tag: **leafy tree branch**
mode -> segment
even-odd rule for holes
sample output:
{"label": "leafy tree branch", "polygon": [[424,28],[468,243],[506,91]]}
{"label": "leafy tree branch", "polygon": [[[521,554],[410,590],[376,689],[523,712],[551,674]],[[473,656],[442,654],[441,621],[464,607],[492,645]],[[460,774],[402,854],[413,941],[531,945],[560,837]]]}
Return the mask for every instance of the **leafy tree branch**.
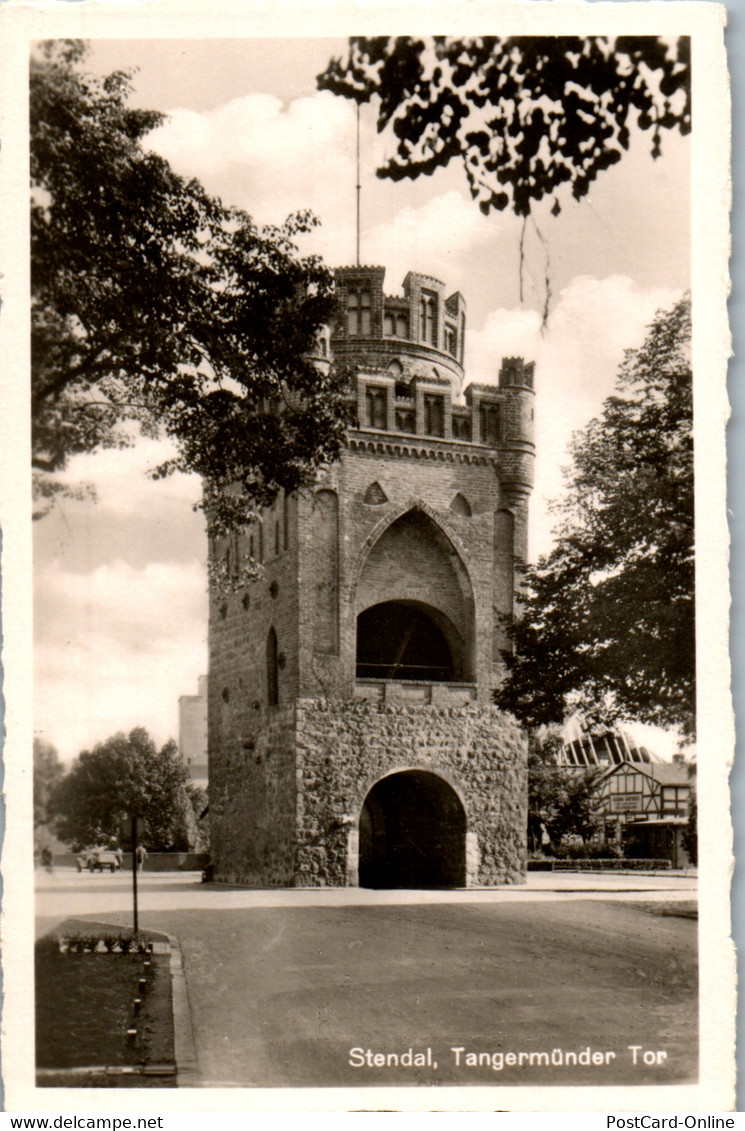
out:
{"label": "leafy tree branch", "polygon": [[587,37],[540,36],[458,38],[456,37],[351,37],[347,59],[333,58],[318,79],[319,87],[364,104],[377,97],[379,133],[389,128],[396,143],[395,153],[378,171],[379,176],[397,180],[430,174],[454,160],[462,162],[472,195],[483,212],[508,208],[525,218],[543,197],[553,198],[553,212],[561,211],[559,190],[566,185],[575,199],[583,198],[599,174],[619,161],[629,146],[633,125],[649,133],[651,155],[660,156],[664,131],[691,132],[689,39],[667,41],[655,36]]}
{"label": "leafy tree branch", "polygon": [[670,311],[658,313],[641,348],[627,351],[618,376],[618,394],[607,399],[601,414],[574,438],[566,499],[556,508],[560,519],[555,549],[525,571],[521,614],[511,629],[514,651],[505,656],[509,675],[496,700],[531,727],[561,721],[578,708],[588,720],[610,725],[621,717],[678,729],[691,739],[695,732],[695,620],[694,507],[690,298],[686,296]]}
{"label": "leafy tree branch", "polygon": [[193,471],[223,490],[229,485],[244,497],[244,517],[277,495],[311,482],[319,466],[337,457],[349,412],[345,373],[318,368],[311,359],[318,329],[336,312],[332,275],[316,256],[301,257],[293,240],[317,222],[309,212],[298,213],[279,227],[258,227],[246,213],[209,196],[198,182],[178,176],[164,159],[146,149],[147,134],[162,121],[162,115],[129,107],[130,74],[118,71],[104,78],[84,73],[85,45],[76,41],[52,41],[38,51],[31,62],[32,316],[32,449],[41,514],[62,487],[53,474],[62,472],[73,454],[130,443],[139,430],[171,437],[179,453],[155,472]]}

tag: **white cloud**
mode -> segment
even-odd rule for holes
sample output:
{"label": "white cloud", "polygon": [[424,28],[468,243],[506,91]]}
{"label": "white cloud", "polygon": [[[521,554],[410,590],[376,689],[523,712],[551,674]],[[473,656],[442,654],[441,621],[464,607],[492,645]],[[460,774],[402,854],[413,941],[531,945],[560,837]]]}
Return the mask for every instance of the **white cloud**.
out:
{"label": "white cloud", "polygon": [[279,182],[283,172],[292,173],[292,180],[297,183],[306,171],[309,160],[322,165],[323,153],[343,154],[352,163],[354,134],[350,127],[355,114],[349,104],[326,92],[320,92],[314,96],[296,99],[288,103],[269,94],[253,93],[202,113],[184,109],[171,110],[166,122],[149,135],[149,144],[177,167],[201,176],[221,175],[235,163],[244,164],[254,171],[258,181],[261,170],[270,170]]}
{"label": "white cloud", "polygon": [[163,480],[154,481],[147,473],[176,455],[176,448],[170,441],[139,438],[133,447],[118,449],[103,449],[71,458],[66,470],[57,477],[63,481],[73,484],[85,481],[94,484],[99,514],[108,513],[119,516],[141,514],[149,507],[173,503],[178,500],[188,503],[198,501],[201,496],[201,483],[197,474],[174,474]]}
{"label": "white cloud", "polygon": [[148,145],[168,160],[180,174],[198,177],[210,191],[219,194],[224,201],[245,208],[259,223],[281,223],[292,210],[312,208],[330,231],[354,231],[355,136],[354,110],[350,103],[325,92],[287,102],[267,94],[252,94],[203,113],[176,108],[165,123],[149,136]]}
{"label": "white cloud", "polygon": [[501,357],[515,355],[536,361],[536,485],[531,501],[531,558],[550,550],[553,520],[548,511],[548,501],[560,497],[563,487],[561,468],[569,463],[568,444],[573,433],[599,413],[604,399],[612,393],[616,375],[625,349],[639,346],[657,309],[670,307],[680,294],[662,289],[642,289],[625,276],[611,276],[600,280],[583,276],[575,278],[561,293],[550,314],[547,330],[542,335],[537,311],[496,309],[487,316],[483,331],[471,334],[466,367],[469,380],[479,383],[497,383]]}
{"label": "white cloud", "polygon": [[91,574],[70,573],[56,563],[47,566],[39,580],[36,619],[42,630],[35,651],[36,684],[35,729],[55,744],[64,758],[75,756],[82,747],[137,725],[144,725],[160,743],[177,735],[177,704],[179,695],[193,693],[197,675],[206,670],[207,597],[204,567],[197,560],[183,565],[156,562],[138,570],[120,560],[96,568]]}
{"label": "white cloud", "polygon": [[409,270],[430,274],[446,283],[450,290],[468,291],[469,251],[490,241],[496,241],[501,230],[501,223],[495,216],[484,217],[473,202],[456,190],[432,198],[420,208],[404,207],[390,220],[379,225],[365,236],[366,261],[387,264],[390,279],[388,286],[398,286]]}
{"label": "white cloud", "polygon": [[[285,102],[267,94],[252,94],[206,112],[178,109],[171,111],[168,120],[150,135],[147,143],[184,175],[197,176],[211,192],[249,212],[260,223],[281,223],[290,212],[309,207],[321,221],[321,227],[297,241],[302,251],[319,253],[330,264],[351,263],[355,247],[356,215],[356,130],[354,106],[326,92]],[[496,216],[485,218],[467,196],[455,191],[442,192],[419,207],[409,206],[394,212],[408,192],[376,176],[376,170],[385,160],[390,141],[377,135],[372,114],[365,113],[361,123],[361,165],[363,242],[362,261],[387,264],[392,287],[397,287],[409,269],[435,274],[454,289],[465,289],[468,276],[464,253],[478,244],[497,237],[503,225]],[[422,184],[407,186],[415,197],[422,197]]]}

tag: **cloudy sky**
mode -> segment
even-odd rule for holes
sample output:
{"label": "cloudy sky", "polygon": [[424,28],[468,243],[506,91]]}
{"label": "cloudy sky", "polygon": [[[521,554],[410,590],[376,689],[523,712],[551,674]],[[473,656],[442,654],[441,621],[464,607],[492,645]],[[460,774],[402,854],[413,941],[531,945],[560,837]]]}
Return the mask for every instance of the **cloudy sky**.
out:
{"label": "cloudy sky", "polygon": [[[625,349],[639,345],[656,310],[671,305],[689,285],[689,147],[677,134],[664,137],[662,160],[651,160],[648,135],[638,135],[624,161],[603,175],[582,204],[566,200],[561,216],[537,215],[546,248],[532,228],[528,228],[524,303],[519,304],[519,221],[504,213],[484,218],[470,199],[463,173],[456,166],[415,182],[391,184],[374,176],[391,143],[375,135],[372,109],[363,109],[361,260],[386,266],[386,292],[397,294],[408,269],[433,274],[466,297],[468,308],[467,382],[495,382],[501,356],[517,354],[537,361],[537,482],[532,504],[531,557],[551,548],[551,521],[546,502],[560,495],[569,438],[601,409]],[[144,472],[162,459],[162,447],[150,440],[129,451],[102,453],[73,461],[68,478],[95,481],[98,502],[65,502],[35,526],[35,731],[54,743],[65,760],[120,729],[144,724],[160,743],[177,733],[177,697],[195,692],[197,677],[206,670],[206,545],[200,516],[191,510],[200,493],[199,482],[186,476],[152,484]],[[268,39],[260,40],[183,40],[95,41],[88,66],[99,72],[135,66],[133,103],[168,113],[168,120],[149,141],[180,173],[197,176],[211,192],[249,211],[258,222],[279,222],[295,209],[311,207],[322,223],[304,245],[333,265],[352,263],[355,255],[355,124],[352,104],[316,90],[315,78],[333,55],[345,52],[345,40]],[[548,331],[540,333],[540,317],[547,269],[553,298]]]}

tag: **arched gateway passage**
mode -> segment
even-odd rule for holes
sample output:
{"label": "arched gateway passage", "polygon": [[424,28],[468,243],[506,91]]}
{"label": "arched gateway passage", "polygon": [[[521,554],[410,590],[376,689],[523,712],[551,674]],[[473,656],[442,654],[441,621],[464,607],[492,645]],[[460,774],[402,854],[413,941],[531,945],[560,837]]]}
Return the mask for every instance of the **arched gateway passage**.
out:
{"label": "arched gateway passage", "polygon": [[461,801],[450,785],[435,773],[418,770],[408,770],[389,775],[376,783],[367,795],[360,816],[359,841],[359,882],[362,887],[390,889],[395,888],[439,888],[462,887],[466,885],[466,817]]}

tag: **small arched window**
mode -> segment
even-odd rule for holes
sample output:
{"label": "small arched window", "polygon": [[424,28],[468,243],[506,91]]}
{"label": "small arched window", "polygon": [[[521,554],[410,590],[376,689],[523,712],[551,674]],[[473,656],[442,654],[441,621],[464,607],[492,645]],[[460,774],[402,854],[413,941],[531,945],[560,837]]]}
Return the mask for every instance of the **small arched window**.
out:
{"label": "small arched window", "polygon": [[436,314],[437,302],[436,297],[432,292],[423,291],[420,297],[420,340],[428,344],[437,345],[437,327]]}
{"label": "small arched window", "polygon": [[369,335],[371,330],[371,303],[370,292],[366,290],[350,291],[348,295],[348,335]]}
{"label": "small arched window", "polygon": [[267,683],[267,706],[277,706],[279,702],[278,677],[278,647],[276,631],[272,626],[267,636],[266,653]]}
{"label": "small arched window", "polygon": [[387,388],[369,385],[366,388],[366,423],[368,427],[380,430],[387,430]]}

